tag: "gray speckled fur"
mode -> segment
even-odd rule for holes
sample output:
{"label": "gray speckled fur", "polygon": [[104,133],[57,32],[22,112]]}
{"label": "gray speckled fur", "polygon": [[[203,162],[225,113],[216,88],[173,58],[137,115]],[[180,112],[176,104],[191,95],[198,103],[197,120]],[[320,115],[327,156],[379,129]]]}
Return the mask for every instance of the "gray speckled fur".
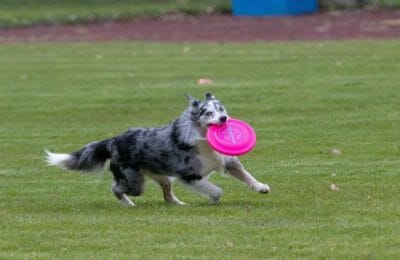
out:
{"label": "gray speckled fur", "polygon": [[167,201],[179,204],[183,204],[173,195],[171,187],[171,177],[175,177],[198,192],[208,196],[211,202],[218,202],[222,194],[222,190],[208,181],[208,177],[212,171],[223,168],[229,173],[257,191],[263,193],[269,192],[269,187],[257,181],[245,170],[236,157],[225,156],[214,151],[206,144],[205,135],[208,125],[224,123],[228,117],[227,112],[220,102],[211,94],[207,92],[205,101],[200,101],[188,96],[189,106],[178,119],[165,126],[153,128],[133,128],[118,136],[98,142],[90,143],[77,152],[59,157],[65,159],[53,162],[51,156],[56,154],[48,153],[48,160],[51,164],[72,170],[91,171],[103,166],[106,160],[110,158],[110,169],[113,173],[115,181],[112,190],[115,196],[127,205],[135,205],[124,195],[138,196],[144,191],[144,175],[147,174],[161,186],[164,193],[164,197]]}

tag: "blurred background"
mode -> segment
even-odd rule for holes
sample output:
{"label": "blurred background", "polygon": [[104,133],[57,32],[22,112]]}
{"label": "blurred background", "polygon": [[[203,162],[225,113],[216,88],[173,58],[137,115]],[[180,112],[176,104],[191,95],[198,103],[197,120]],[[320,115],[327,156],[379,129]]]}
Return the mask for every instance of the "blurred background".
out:
{"label": "blurred background", "polygon": [[[82,1],[68,0],[2,0],[0,3],[0,28],[6,28],[18,26],[24,26],[49,24],[72,23],[84,23],[97,21],[124,20],[141,17],[158,17],[170,14],[195,15],[204,14],[232,14],[232,3],[239,2],[249,3],[252,2],[269,2],[265,0],[264,1],[216,0],[120,0],[116,1],[112,0],[86,0]],[[393,9],[400,8],[400,0],[316,0],[318,8],[321,12],[363,9]],[[279,1],[269,1],[270,2],[280,2]],[[303,1],[294,1],[297,2],[305,2]]]}

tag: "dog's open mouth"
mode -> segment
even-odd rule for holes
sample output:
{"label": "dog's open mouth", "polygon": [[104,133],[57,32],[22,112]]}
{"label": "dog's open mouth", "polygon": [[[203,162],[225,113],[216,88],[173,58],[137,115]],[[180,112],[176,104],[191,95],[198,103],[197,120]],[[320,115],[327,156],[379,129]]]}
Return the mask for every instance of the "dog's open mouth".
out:
{"label": "dog's open mouth", "polygon": [[218,122],[216,123],[209,123],[205,126],[207,126],[207,128],[213,125],[220,126],[224,125],[225,124],[227,123],[225,122]]}

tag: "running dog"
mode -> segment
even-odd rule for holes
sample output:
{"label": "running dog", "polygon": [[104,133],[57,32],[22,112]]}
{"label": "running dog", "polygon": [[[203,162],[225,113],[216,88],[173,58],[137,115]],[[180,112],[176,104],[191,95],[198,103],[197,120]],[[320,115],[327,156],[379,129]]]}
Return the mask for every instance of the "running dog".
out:
{"label": "running dog", "polygon": [[230,175],[236,178],[257,192],[262,193],[269,193],[270,189],[268,185],[259,182],[247,171],[236,157],[223,155],[210,148],[205,137],[208,126],[212,124],[224,124],[228,119],[228,114],[221,102],[212,93],[207,93],[205,101],[200,101],[186,94],[189,106],[178,119],[165,126],[154,128],[133,128],[120,135],[101,141],[89,143],[81,149],[73,153],[68,154],[52,153],[46,150],[48,164],[71,170],[87,172],[101,169],[109,158],[110,160],[110,169],[114,176],[115,181],[112,187],[112,192],[121,203],[126,206],[136,206],[127,196],[140,196],[144,190],[144,175],[148,176],[161,186],[165,201],[181,205],[186,203],[181,202],[172,192],[172,180],[177,179],[199,193],[208,196],[210,203],[218,203],[223,193],[222,189],[208,181],[211,172],[222,169]]}

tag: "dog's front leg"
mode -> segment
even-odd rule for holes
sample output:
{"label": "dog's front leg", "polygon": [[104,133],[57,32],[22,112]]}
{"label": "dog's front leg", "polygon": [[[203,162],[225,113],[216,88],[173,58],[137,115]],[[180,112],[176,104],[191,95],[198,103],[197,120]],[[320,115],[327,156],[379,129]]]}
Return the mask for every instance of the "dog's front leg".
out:
{"label": "dog's front leg", "polygon": [[183,180],[185,184],[197,192],[198,192],[209,197],[209,201],[211,204],[215,204],[219,202],[220,199],[223,194],[223,192],[219,187],[208,181],[207,177],[203,177],[202,179],[196,180],[192,180],[186,181],[188,180]]}
{"label": "dog's front leg", "polygon": [[269,193],[270,191],[270,187],[266,184],[264,184],[256,180],[244,167],[236,157],[226,157],[224,161],[224,163],[225,171],[229,174],[238,179],[254,190],[260,193]]}

